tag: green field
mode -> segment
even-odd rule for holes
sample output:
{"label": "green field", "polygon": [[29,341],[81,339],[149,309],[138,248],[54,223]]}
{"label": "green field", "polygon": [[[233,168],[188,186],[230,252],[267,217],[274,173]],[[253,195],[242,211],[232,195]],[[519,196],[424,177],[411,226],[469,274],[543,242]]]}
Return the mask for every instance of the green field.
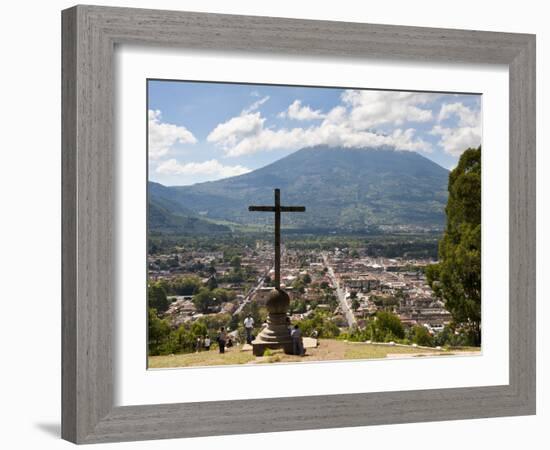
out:
{"label": "green field", "polygon": [[219,354],[216,348],[207,352],[191,353],[149,357],[149,368],[165,368],[228,365],[255,364],[285,362],[304,362],[342,360],[375,359],[390,357],[415,357],[465,355],[480,353],[478,348],[442,349],[432,349],[372,344],[348,342],[340,340],[326,339],[320,339],[320,345],[316,348],[307,349],[305,357],[301,357],[290,355],[286,355],[280,351],[274,351],[270,354],[262,357],[254,357],[251,351],[242,351],[240,347],[234,347],[227,350],[225,354]]}

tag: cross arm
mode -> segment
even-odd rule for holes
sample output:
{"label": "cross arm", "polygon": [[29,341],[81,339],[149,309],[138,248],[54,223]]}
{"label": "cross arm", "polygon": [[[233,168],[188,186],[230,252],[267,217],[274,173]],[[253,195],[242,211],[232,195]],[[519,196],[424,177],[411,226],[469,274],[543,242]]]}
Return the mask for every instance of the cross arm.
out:
{"label": "cross arm", "polygon": [[306,208],[302,206],[284,206],[280,207],[281,212],[305,212]]}
{"label": "cross arm", "polygon": [[[305,212],[306,208],[302,206],[282,206],[278,209],[282,212]],[[273,212],[277,211],[276,210],[276,207],[270,206],[249,206],[248,209],[250,211]]]}
{"label": "cross arm", "polygon": [[275,212],[275,207],[271,206],[249,206],[248,209],[250,211],[256,211],[271,212]]}

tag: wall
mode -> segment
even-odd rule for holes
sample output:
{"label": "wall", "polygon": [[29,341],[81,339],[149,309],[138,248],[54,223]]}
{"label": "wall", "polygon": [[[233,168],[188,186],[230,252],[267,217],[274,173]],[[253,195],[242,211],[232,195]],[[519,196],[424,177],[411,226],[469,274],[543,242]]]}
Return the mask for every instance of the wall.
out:
{"label": "wall", "polygon": [[[60,393],[60,10],[73,5],[70,1],[52,0],[47,2],[4,2],[1,16],[2,54],[0,122],[2,126],[2,174],[0,178],[2,203],[0,272],[2,276],[2,367],[0,389],[0,402],[4,426],[0,440],[5,448],[24,448],[36,445],[43,449],[69,448],[69,444],[59,439]],[[123,0],[100,2],[106,5],[128,6],[350,21],[537,33],[538,121],[538,209],[539,230],[549,227],[548,207],[543,211],[542,192],[550,183],[542,180],[543,166],[548,163],[541,150],[548,141],[548,131],[541,126],[550,120],[548,90],[542,83],[548,79],[548,67],[550,30],[544,16],[544,2],[529,0],[518,2],[485,2],[465,0],[458,2],[392,0],[372,3],[343,0],[337,2],[257,1],[190,0],[183,2],[165,0],[128,2]],[[385,448],[406,447],[410,449],[430,448],[463,449],[487,448],[514,449],[525,446],[540,448],[549,435],[543,424],[550,419],[547,383],[542,382],[544,368],[548,366],[549,352],[543,355],[542,348],[549,345],[549,333],[541,327],[550,315],[542,303],[545,292],[542,255],[548,252],[548,238],[539,232],[538,345],[538,416],[525,417],[298,432],[194,439],[187,441],[146,442],[122,444],[116,448],[177,448],[226,449],[292,447],[301,448],[307,445],[322,449],[346,445]]]}

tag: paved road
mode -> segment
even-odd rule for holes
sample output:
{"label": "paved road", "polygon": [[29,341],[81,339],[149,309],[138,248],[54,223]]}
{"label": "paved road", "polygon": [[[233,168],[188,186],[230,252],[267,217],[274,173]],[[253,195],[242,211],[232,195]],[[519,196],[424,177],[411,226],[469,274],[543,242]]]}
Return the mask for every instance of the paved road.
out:
{"label": "paved road", "polygon": [[[250,302],[254,294],[264,285],[265,281],[265,277],[267,277],[271,271],[274,271],[274,266],[271,266],[260,278],[256,286],[250,289],[246,296],[235,312],[234,311],[233,315],[237,315],[241,313],[246,304]],[[285,255],[285,249],[284,245],[281,245],[281,260],[282,262]]]}
{"label": "paved road", "polygon": [[265,282],[265,278],[273,268],[270,268],[260,277],[258,282],[254,287],[250,289],[245,297],[233,314],[234,316],[240,314],[245,306],[251,301],[251,299],[256,292],[263,286]]}
{"label": "paved road", "polygon": [[328,270],[328,274],[336,290],[337,296],[342,310],[350,328],[356,326],[357,324],[355,317],[345,297],[345,292],[342,290],[336,277],[333,269],[329,262],[327,255],[324,252],[322,255],[324,263]]}

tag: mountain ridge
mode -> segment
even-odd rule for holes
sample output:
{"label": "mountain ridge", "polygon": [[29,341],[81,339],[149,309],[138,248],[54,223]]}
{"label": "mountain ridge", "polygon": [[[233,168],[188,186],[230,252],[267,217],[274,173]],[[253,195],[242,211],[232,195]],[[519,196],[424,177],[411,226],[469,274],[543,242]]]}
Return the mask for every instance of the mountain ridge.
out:
{"label": "mountain ridge", "polygon": [[241,224],[266,224],[273,220],[265,214],[249,213],[247,207],[251,204],[273,204],[273,188],[280,188],[282,204],[305,205],[306,213],[284,215],[283,223],[294,228],[305,228],[312,227],[330,230],[355,231],[383,225],[408,225],[432,227],[444,225],[444,211],[447,195],[448,170],[416,152],[400,151],[389,148],[367,148],[355,149],[322,146],[304,148],[251,172],[226,179],[199,183],[187,186],[166,186],[149,181],[149,199],[177,216],[193,216],[203,219],[225,220]]}

